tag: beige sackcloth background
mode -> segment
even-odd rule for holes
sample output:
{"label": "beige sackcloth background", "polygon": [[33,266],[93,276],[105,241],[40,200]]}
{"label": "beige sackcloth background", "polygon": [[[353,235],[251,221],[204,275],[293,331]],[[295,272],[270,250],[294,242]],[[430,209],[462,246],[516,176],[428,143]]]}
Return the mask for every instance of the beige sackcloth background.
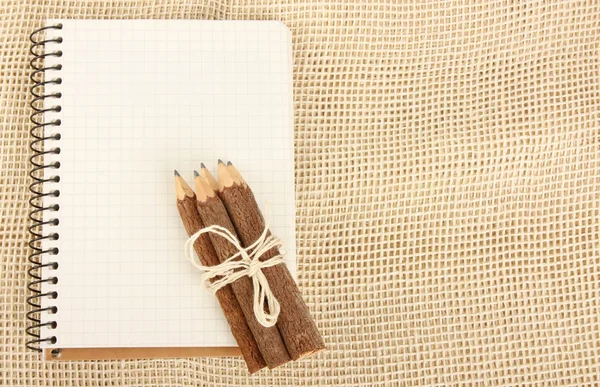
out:
{"label": "beige sackcloth background", "polygon": [[[0,385],[12,386],[293,385],[355,386],[420,385],[576,385],[600,383],[600,8],[596,1],[277,1],[273,0],[24,2],[3,0],[0,4],[1,146],[1,353]],[[299,284],[329,348],[313,358],[248,377],[239,358],[42,363],[38,354],[25,350],[28,188],[29,98],[28,34],[47,18],[267,19],[284,21],[293,32]]]}

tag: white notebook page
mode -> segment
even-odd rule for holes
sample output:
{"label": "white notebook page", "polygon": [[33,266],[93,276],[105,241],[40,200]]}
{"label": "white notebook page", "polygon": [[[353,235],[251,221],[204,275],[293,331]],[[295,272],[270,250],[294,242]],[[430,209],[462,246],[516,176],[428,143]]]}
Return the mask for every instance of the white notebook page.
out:
{"label": "white notebook page", "polygon": [[44,233],[57,232],[60,240],[45,242],[45,247],[59,247],[59,255],[46,257],[46,262],[57,261],[60,268],[43,273],[58,278],[57,285],[45,284],[44,291],[58,291],[58,299],[44,300],[44,306],[56,305],[59,313],[41,317],[45,321],[57,321],[57,329],[42,329],[42,337],[57,336],[57,342],[43,347],[71,348],[92,347],[227,346],[236,345],[215,297],[202,287],[199,273],[184,259],[183,246],[187,236],[177,212],[172,170],[177,169],[188,182],[193,184],[193,172],[203,161],[214,174],[218,158],[233,161],[251,186],[263,210],[268,200],[271,228],[285,243],[287,264],[295,277],[295,210],[294,197],[291,33],[279,22],[247,21],[130,21],[50,20],[47,25],[63,23],[63,30],[48,30],[47,38],[63,37],[61,44],[47,44],[46,52],[62,50],[62,58],[47,57],[46,66],[61,63],[61,71],[48,71],[46,79],[62,77],[62,84],[47,86],[46,93],[62,92],[61,100],[46,100],[47,107],[60,103],[62,112],[47,114],[46,120],[61,119],[61,127],[48,129],[48,134],[59,132],[63,138],[46,146],[60,146],[61,154],[47,157],[47,162],[60,161],[60,170],[46,170],[47,178],[58,173],[61,181],[46,188],[60,190],[59,198],[47,198],[45,205],[59,203],[60,211],[46,215],[61,220],[58,226],[47,226]]}

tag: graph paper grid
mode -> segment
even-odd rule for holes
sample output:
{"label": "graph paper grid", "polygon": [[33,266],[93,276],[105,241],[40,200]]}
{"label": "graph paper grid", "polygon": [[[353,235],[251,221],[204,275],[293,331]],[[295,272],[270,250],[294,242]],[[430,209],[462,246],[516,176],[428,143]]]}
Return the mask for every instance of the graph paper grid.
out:
{"label": "graph paper grid", "polygon": [[[271,230],[285,242],[287,265],[295,277],[295,196],[294,192],[291,33],[282,23],[257,21],[154,21],[49,20],[48,25],[63,23],[63,30],[50,30],[47,37],[62,36],[62,44],[48,44],[46,50],[62,50],[61,58],[48,57],[47,64],[61,63],[62,69],[46,75],[63,78],[61,85],[50,85],[47,92],[61,92],[61,112],[48,114],[47,119],[61,119],[60,140],[51,145],[61,147],[61,154],[49,156],[49,161],[60,161],[60,181],[51,187],[60,190],[60,197],[47,199],[45,204],[60,204],[60,210],[46,216],[60,219],[59,226],[48,226],[46,232],[58,232],[60,239],[49,243],[60,252],[48,258],[59,263],[58,269],[45,273],[59,278],[57,285],[45,284],[45,291],[58,291],[58,298],[43,303],[58,306],[56,330],[41,333],[58,337],[55,344],[43,343],[48,348],[197,346],[227,346],[236,345],[215,297],[203,288],[199,273],[184,259],[183,246],[187,236],[176,209],[173,176],[174,168],[189,182],[202,161],[215,173],[218,158],[233,161],[252,187],[261,206],[269,202]],[[48,107],[58,102],[48,100]]]}

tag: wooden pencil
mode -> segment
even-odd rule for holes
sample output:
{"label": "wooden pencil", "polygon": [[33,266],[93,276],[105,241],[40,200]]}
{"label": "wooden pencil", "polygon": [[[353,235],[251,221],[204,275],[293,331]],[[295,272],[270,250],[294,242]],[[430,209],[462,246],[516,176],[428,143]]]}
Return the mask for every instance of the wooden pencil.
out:
{"label": "wooden pencil", "polygon": [[204,163],[201,163],[201,167],[200,174],[204,180],[204,181],[208,183],[211,188],[216,192],[218,191],[218,183],[206,167]]}
{"label": "wooden pencil", "polygon": [[[252,280],[245,276],[233,282],[231,286],[246,318],[247,323],[255,338],[261,353],[269,368],[274,368],[291,360],[279,331],[276,326],[267,328],[261,325],[255,317],[253,307],[253,289]],[[210,187],[209,183],[196,173],[195,183],[196,187],[197,209],[205,225],[219,225],[229,230],[232,234],[237,236],[224,206],[214,190]],[[223,262],[238,252],[236,248],[223,238],[215,234],[209,234],[219,260]]]}
{"label": "wooden pencil", "polygon": [[[325,345],[323,340],[295,282],[285,264],[280,264],[263,270],[275,297],[280,303],[281,309],[277,324],[290,355],[294,360],[308,356],[324,349]],[[254,243],[263,232],[265,224],[262,214],[253,193],[250,188],[232,164],[228,162],[228,165],[220,164],[218,170],[219,195],[225,206],[242,244],[245,248]],[[274,247],[263,255],[261,260],[270,259],[280,252]]]}
{"label": "wooden pencil", "polygon": [[[257,343],[248,325],[244,315],[231,286],[225,286],[215,293],[230,327],[232,334],[237,342],[249,372],[252,374],[267,366],[262,356]],[[190,236],[204,227],[196,206],[196,196],[184,179],[175,170],[175,186],[177,197],[177,207],[186,231]],[[212,266],[217,265],[219,261],[209,236],[205,233],[195,241],[194,248],[203,266]]]}

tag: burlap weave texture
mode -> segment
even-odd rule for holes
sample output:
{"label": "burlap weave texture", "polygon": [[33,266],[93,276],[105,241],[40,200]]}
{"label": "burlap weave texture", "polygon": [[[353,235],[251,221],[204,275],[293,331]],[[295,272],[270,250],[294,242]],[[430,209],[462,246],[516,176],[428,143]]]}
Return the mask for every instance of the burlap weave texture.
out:
{"label": "burlap weave texture", "polygon": [[[596,1],[273,1],[264,0],[166,1],[5,1],[0,2],[0,165],[1,343],[0,386],[293,385],[564,385],[599,384],[600,367],[600,8]],[[26,272],[29,183],[29,33],[47,18],[267,19],[283,21],[293,32],[299,284],[325,338],[329,350],[315,357],[249,378],[239,359],[195,359],[43,363],[38,354],[25,350]]]}

